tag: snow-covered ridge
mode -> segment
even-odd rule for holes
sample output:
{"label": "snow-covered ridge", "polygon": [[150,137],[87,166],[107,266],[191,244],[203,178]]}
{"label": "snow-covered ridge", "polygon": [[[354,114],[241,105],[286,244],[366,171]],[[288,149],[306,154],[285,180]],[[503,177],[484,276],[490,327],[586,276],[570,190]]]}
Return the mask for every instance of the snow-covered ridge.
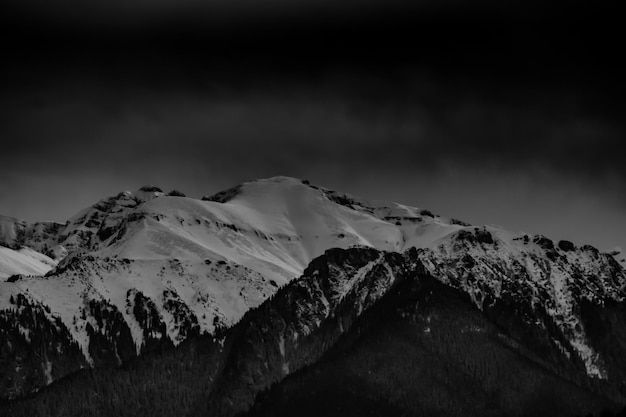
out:
{"label": "snow-covered ridge", "polygon": [[[86,327],[90,320],[85,313],[91,300],[103,300],[120,312],[129,325],[135,345],[139,348],[145,343],[145,334],[127,309],[129,291],[136,290],[152,302],[167,326],[166,336],[176,343],[182,339],[166,310],[167,301],[163,293],[171,290],[178,295],[198,322],[200,331],[212,332],[216,325],[225,326],[233,323],[249,308],[258,304],[280,286],[301,275],[311,260],[333,247],[367,246],[390,251],[402,251],[407,244],[429,245],[431,241],[462,226],[448,223],[418,209],[390,203],[362,201],[352,207],[337,203],[337,195],[294,178],[278,177],[243,184],[214,198],[196,199],[167,195],[153,186],[104,199],[74,215],[58,233],[56,243],[70,252],[45,278],[22,278],[0,293],[0,308],[10,308],[9,295],[19,292],[45,305],[64,322],[87,356],[89,340]],[[187,293],[177,286],[186,281],[194,293]],[[422,231],[410,237],[416,226]]]}
{"label": "snow-covered ridge", "polygon": [[[492,226],[475,227],[458,220],[441,217],[427,210],[391,202],[371,201],[319,187],[295,178],[278,177],[248,182],[212,196],[197,199],[164,193],[152,185],[106,198],[74,215],[65,225],[29,226],[12,219],[2,221],[2,239],[25,246],[19,250],[0,247],[0,280],[3,268],[24,275],[46,275],[0,282],[0,311],[13,311],[17,295],[49,309],[49,316],[59,318],[79,345],[88,363],[98,362],[89,351],[95,333],[113,341],[108,329],[127,326],[135,353],[154,341],[167,340],[176,345],[194,331],[207,332],[236,323],[244,313],[275,293],[278,288],[301,276],[311,261],[331,248],[368,247],[381,251],[401,253],[412,247],[424,249],[420,258],[435,277],[468,293],[479,308],[490,297],[505,297],[520,293],[536,306],[544,306],[586,364],[589,374],[604,378],[606,371],[590,345],[576,309],[580,297],[601,302],[605,299],[623,300],[626,283],[624,269],[610,256],[587,246],[577,247],[568,241],[554,242],[542,236],[528,236]],[[378,258],[357,273],[343,277],[338,300],[374,268],[386,267]],[[326,298],[320,301],[320,308],[336,301]],[[107,316],[116,323],[103,323],[102,312]],[[45,247],[56,259],[40,254]]]}
{"label": "snow-covered ridge", "polygon": [[[72,216],[64,225],[56,224],[53,231],[42,238],[31,233],[20,243],[60,261],[67,253],[92,253],[97,256],[115,256],[131,258],[205,257],[206,252],[216,253],[261,273],[273,275],[282,284],[301,274],[307,264],[327,248],[364,245],[392,251],[400,251],[409,246],[428,247],[436,240],[461,227],[462,222],[443,219],[428,211],[393,203],[365,200],[311,185],[307,181],[286,177],[276,177],[268,179],[252,181],[201,200],[164,194],[158,187],[148,186],[104,199]],[[3,240],[15,243],[15,220],[1,222]]]}
{"label": "snow-covered ridge", "polygon": [[564,334],[569,344],[584,362],[589,375],[603,379],[607,377],[607,370],[598,354],[591,345],[588,334],[580,314],[580,303],[585,299],[601,305],[607,300],[622,301],[626,298],[626,272],[610,254],[602,253],[588,244],[578,248],[570,242],[564,241],[555,242],[541,235],[532,237],[513,233],[494,226],[461,231],[446,240],[441,241],[432,251],[423,252],[420,258],[431,273],[447,284],[464,290],[479,308],[483,308],[494,299],[504,299],[517,303],[528,303],[535,310],[545,311]]}
{"label": "snow-covered ridge", "polygon": [[301,274],[308,263],[329,248],[362,245],[393,251],[400,251],[409,246],[429,247],[433,241],[462,227],[458,222],[450,222],[427,211],[393,203],[360,201],[351,206],[336,203],[339,195],[294,178],[277,177],[250,182],[202,200],[182,197],[168,197],[161,193],[138,199],[137,193],[122,193],[84,210],[72,218],[61,235],[61,240],[66,247],[104,255],[138,259],[156,259],[174,257],[203,259],[207,252],[216,253],[261,273],[276,275],[279,282],[284,283]]}

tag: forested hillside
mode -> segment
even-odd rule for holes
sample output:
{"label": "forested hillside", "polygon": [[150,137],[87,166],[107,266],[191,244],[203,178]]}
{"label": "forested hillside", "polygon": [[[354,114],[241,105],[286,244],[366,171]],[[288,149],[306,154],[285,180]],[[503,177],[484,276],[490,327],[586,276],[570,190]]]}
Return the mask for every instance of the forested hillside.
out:
{"label": "forested hillside", "polygon": [[[523,307],[495,302],[490,309],[480,310],[467,293],[449,286],[432,276],[418,259],[419,252],[387,253],[368,248],[335,249],[312,261],[301,278],[291,282],[258,307],[251,310],[233,328],[220,330],[213,336],[195,335],[174,348],[163,345],[116,368],[84,369],[24,399],[1,403],[0,414],[14,416],[231,416],[242,414],[253,416],[292,415],[487,416],[554,416],[613,415],[626,405],[618,381],[589,377],[582,359],[571,360],[544,328],[531,324]],[[621,307],[603,315],[586,312],[611,327],[624,319]],[[619,353],[619,345],[605,350],[610,357]]]}

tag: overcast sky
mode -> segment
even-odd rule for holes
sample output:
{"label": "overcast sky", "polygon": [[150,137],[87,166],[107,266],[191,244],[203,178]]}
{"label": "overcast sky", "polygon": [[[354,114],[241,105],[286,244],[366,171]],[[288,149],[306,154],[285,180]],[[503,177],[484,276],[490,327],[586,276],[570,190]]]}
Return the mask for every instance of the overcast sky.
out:
{"label": "overcast sky", "polygon": [[498,224],[507,228],[592,244],[604,250],[626,245],[626,159],[620,145],[624,138],[624,101],[615,36],[618,31],[606,10],[585,8],[582,1],[566,9],[513,2],[506,7],[488,2],[384,2],[346,2],[306,1],[295,7],[293,2],[214,2],[208,7],[196,2],[93,2],[92,9],[70,2],[27,2],[5,7],[3,33],[7,47],[0,105],[1,164],[0,169],[0,213],[25,219],[62,221],[103,197],[149,184],[182,191],[193,197],[211,194],[250,179],[281,175],[305,178],[320,185],[366,197],[406,203],[478,224]]}

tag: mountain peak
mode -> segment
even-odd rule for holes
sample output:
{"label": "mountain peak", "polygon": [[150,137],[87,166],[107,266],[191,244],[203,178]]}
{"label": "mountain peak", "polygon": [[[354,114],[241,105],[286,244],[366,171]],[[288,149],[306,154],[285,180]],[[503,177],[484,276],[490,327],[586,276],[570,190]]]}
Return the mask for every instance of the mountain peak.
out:
{"label": "mountain peak", "polygon": [[[0,231],[18,244],[34,248],[0,249],[0,274],[13,278],[0,283],[0,334],[11,334],[8,344],[0,343],[0,350],[14,353],[1,369],[0,385],[12,387],[7,396],[27,393],[86,366],[119,365],[137,355],[178,344],[192,335],[204,332],[219,336],[221,330],[243,320],[243,315],[274,295],[285,312],[297,332],[277,333],[278,375],[283,377],[300,366],[288,355],[295,343],[307,343],[314,331],[328,328],[342,311],[352,321],[418,272],[457,290],[490,320],[515,320],[518,325],[544,335],[551,351],[580,377],[622,382],[626,376],[612,369],[625,369],[622,350],[610,351],[592,328],[608,321],[602,308],[625,302],[626,272],[609,254],[601,254],[592,247],[512,232],[496,226],[475,226],[422,209],[388,201],[368,200],[315,185],[308,181],[283,175],[246,182],[201,200],[190,198],[169,198],[159,187],[148,185],[104,199],[78,213],[65,224],[24,225],[13,219],[0,217]],[[57,344],[49,344],[47,338],[27,338],[43,329],[63,329]],[[34,366],[21,372],[22,352],[46,352]],[[501,306],[518,306],[511,316],[501,316]],[[14,276],[8,274],[38,274],[55,266],[45,277]],[[431,320],[426,317],[424,338],[430,338]],[[31,380],[24,376],[33,369],[43,372]],[[335,337],[350,324],[341,320]],[[463,328],[463,334],[475,334],[475,328]],[[70,362],[76,366],[62,368],[57,364]],[[51,254],[52,260],[35,251]],[[40,314],[36,322],[28,318]],[[62,256],[52,256],[59,249]]]}
{"label": "mountain peak", "polygon": [[201,200],[223,203],[227,203],[234,199],[245,191],[245,194],[257,194],[264,193],[270,196],[276,196],[278,193],[284,195],[300,187],[309,186],[309,181],[287,176],[274,176],[274,177],[251,180],[242,183],[234,187],[224,190],[212,195],[204,195]]}
{"label": "mountain peak", "polygon": [[165,195],[161,188],[153,185],[145,185],[134,191],[130,193],[133,197],[141,202],[149,201],[154,198],[160,197]]}
{"label": "mountain peak", "polygon": [[270,182],[275,183],[285,183],[290,184],[303,183],[307,180],[303,180],[295,177],[285,176],[275,176],[267,178],[262,178],[251,181],[249,182],[257,182],[266,183]]}

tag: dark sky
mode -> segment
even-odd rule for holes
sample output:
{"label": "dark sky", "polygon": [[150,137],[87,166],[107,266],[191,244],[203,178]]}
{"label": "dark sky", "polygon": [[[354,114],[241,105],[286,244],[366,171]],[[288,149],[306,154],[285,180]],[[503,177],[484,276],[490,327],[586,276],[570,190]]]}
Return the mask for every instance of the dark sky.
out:
{"label": "dark sky", "polygon": [[315,183],[366,197],[399,201],[479,224],[499,224],[507,228],[592,244],[606,251],[626,244],[626,157],[620,146],[626,131],[623,118],[625,108],[617,14],[599,2],[379,1],[274,0],[266,1],[94,1],[90,2],[28,0],[2,3],[3,71],[0,94],[0,213],[30,220],[63,220],[100,198],[147,184],[179,189],[193,197],[210,194],[250,179],[284,175],[306,178]]}

